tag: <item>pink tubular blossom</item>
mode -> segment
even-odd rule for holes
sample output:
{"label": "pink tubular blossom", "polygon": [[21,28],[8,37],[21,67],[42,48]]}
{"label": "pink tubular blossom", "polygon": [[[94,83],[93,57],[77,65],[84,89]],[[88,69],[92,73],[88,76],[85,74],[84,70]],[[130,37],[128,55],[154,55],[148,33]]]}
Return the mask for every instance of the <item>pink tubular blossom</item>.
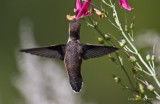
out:
{"label": "pink tubular blossom", "polygon": [[133,8],[130,7],[127,1],[128,0],[119,0],[119,3],[121,7],[129,11],[133,9]]}
{"label": "pink tubular blossom", "polygon": [[91,0],[86,0],[84,4],[83,5],[82,7],[81,5],[81,1],[79,0],[77,0],[76,5],[76,7],[78,8],[74,9],[74,13],[75,11],[77,13],[76,20],[77,20],[83,16],[89,16],[93,14],[88,14],[88,10],[90,3]]}
{"label": "pink tubular blossom", "polygon": [[75,11],[73,12],[77,12],[75,13],[79,12],[82,7],[81,2],[81,0],[77,0],[76,5],[77,8],[73,10]]}

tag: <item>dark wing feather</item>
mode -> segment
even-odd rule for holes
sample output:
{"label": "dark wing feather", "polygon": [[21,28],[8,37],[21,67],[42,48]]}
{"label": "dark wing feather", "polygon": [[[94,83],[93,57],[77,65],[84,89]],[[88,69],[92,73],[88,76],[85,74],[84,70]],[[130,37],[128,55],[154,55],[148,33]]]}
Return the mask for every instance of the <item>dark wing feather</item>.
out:
{"label": "dark wing feather", "polygon": [[117,50],[118,50],[118,48],[109,46],[94,45],[83,44],[83,52],[84,50],[83,59],[86,60],[92,58],[94,58],[106,55]]}
{"label": "dark wing feather", "polygon": [[65,50],[65,46],[67,45],[62,45],[64,44],[60,45],[57,45],[45,47],[35,48],[27,49],[23,49],[19,51],[29,53],[31,54],[41,56],[52,58],[57,58],[63,60],[64,58]]}

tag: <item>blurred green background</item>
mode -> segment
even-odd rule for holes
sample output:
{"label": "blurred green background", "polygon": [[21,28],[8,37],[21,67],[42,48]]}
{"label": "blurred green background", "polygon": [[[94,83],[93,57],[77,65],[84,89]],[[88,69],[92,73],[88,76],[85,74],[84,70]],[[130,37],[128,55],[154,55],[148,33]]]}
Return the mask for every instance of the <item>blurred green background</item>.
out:
{"label": "blurred green background", "polygon": [[[19,23],[22,18],[29,18],[33,22],[34,36],[39,46],[45,46],[53,44],[57,44],[66,43],[68,39],[68,24],[70,22],[66,20],[66,14],[74,14],[73,9],[75,5],[76,0],[66,0],[60,1],[62,0],[1,0],[0,3],[0,104],[12,104],[18,100],[23,98],[18,90],[14,86],[12,81],[16,75],[20,75],[17,68],[15,56],[15,52],[19,46],[20,42],[19,37]],[[89,101],[95,102],[98,104],[103,104],[110,103],[114,104],[118,103],[133,104],[137,104],[141,102],[129,101],[127,97],[132,97],[132,94],[128,91],[123,91],[119,85],[114,83],[112,76],[113,73],[119,76],[124,76],[124,83],[125,81],[125,76],[122,70],[115,65],[114,63],[110,62],[106,55],[103,57],[89,60],[83,62],[82,67],[82,73],[84,81],[84,85],[81,94],[77,94],[76,96],[80,96],[87,102],[91,102]],[[160,15],[158,11],[160,10],[160,5],[159,7],[160,1],[158,0],[128,0],[129,4],[135,9],[130,12],[123,10],[118,4],[118,0],[116,0],[117,7],[122,18],[124,18],[126,13],[129,22],[131,22],[132,17],[136,15],[135,23],[136,27],[135,28],[135,32],[138,32],[144,29],[153,29],[160,33],[160,22],[159,24]],[[98,44],[96,38],[98,35],[94,29],[87,27],[84,21],[80,20],[81,24],[82,24],[81,29],[81,39],[82,43]],[[114,30],[116,29],[110,25],[107,21],[100,20],[99,22],[101,23],[100,28],[102,28],[104,32],[109,32],[115,35],[119,35],[119,32]],[[99,0],[92,0],[93,3],[97,5],[101,4]],[[59,63],[64,67],[63,62]],[[121,22],[124,24],[124,21]]]}

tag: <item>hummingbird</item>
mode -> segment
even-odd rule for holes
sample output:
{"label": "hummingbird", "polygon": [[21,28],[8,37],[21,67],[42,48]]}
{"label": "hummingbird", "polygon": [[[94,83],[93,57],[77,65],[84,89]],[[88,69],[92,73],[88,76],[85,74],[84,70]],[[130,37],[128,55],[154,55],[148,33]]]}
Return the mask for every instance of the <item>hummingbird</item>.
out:
{"label": "hummingbird", "polygon": [[118,50],[118,48],[110,46],[95,45],[87,44],[81,44],[80,39],[80,30],[81,24],[76,20],[75,20],[69,23],[69,38],[67,44],[53,45],[45,47],[33,48],[27,49],[23,49],[19,51],[29,53],[31,54],[51,58],[56,58],[61,60],[64,61],[65,67],[68,73],[69,77],[69,81],[72,88],[74,92],[80,92],[82,87],[82,81],[83,83],[81,72],[81,68],[82,60],[86,60],[92,58],[94,58],[106,55],[117,50]]}

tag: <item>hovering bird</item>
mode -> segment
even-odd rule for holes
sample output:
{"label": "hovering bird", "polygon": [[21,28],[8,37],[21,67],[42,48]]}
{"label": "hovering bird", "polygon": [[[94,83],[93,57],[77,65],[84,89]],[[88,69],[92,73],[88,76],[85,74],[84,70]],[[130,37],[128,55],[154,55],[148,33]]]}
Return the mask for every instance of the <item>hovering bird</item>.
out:
{"label": "hovering bird", "polygon": [[25,49],[19,50],[22,52],[30,53],[30,54],[47,57],[52,58],[56,58],[62,60],[63,60],[69,76],[69,81],[72,88],[74,92],[80,92],[80,91],[82,87],[82,83],[81,68],[82,60],[86,60],[92,58],[94,58],[106,55],[117,50],[119,48],[109,46],[93,45],[85,44],[81,44],[80,41],[80,27],[81,25],[76,19],[69,24],[69,38],[67,44],[53,45],[50,46],[37,48]]}

